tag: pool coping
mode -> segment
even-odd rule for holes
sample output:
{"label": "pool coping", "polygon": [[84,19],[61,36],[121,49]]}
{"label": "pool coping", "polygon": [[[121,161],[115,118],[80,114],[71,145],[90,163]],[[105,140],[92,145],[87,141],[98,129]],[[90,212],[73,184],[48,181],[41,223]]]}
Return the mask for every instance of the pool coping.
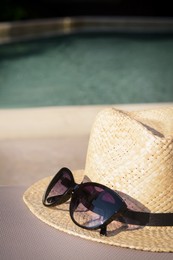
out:
{"label": "pool coping", "polygon": [[12,42],[19,41],[49,37],[58,35],[75,33],[86,32],[111,32],[140,33],[173,33],[173,17],[95,17],[79,16],[77,17],[68,17],[48,19],[30,20],[26,21],[8,22],[0,22],[0,44]]}
{"label": "pool coping", "polygon": [[25,138],[56,138],[67,137],[84,136],[88,136],[90,132],[97,113],[102,110],[109,107],[113,107],[117,109],[128,111],[136,110],[153,109],[161,107],[168,107],[173,106],[173,102],[168,103],[159,103],[137,104],[119,104],[105,105],[85,106],[43,107],[36,108],[10,109],[0,109],[0,140],[24,139]]}

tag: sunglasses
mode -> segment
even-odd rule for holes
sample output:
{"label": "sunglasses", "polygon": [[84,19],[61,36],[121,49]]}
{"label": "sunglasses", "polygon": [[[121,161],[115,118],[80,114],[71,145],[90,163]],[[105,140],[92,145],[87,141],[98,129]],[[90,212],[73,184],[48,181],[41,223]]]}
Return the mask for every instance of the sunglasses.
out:
{"label": "sunglasses", "polygon": [[[107,187],[101,184],[93,182],[87,182],[79,184],[75,183],[75,181],[71,171],[67,168],[64,167],[57,173],[51,181],[46,190],[43,196],[43,204],[48,207],[56,206],[66,202],[71,198],[69,212],[70,212],[70,216],[73,222],[80,227],[85,229],[92,230],[100,229],[100,234],[107,236],[107,226],[113,221],[117,220],[126,224],[128,218],[130,224],[147,225],[160,225],[159,221],[163,219],[164,214],[160,213],[152,214],[145,212],[139,212],[128,209],[127,205],[123,199],[114,191]],[[164,224],[162,220],[162,225],[168,225],[168,226],[173,224],[172,215],[168,214]]]}

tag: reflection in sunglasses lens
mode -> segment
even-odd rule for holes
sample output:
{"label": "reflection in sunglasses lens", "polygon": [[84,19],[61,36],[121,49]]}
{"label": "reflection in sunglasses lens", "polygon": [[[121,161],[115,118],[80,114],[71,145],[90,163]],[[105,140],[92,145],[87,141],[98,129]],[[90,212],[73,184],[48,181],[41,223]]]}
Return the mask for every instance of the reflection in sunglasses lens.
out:
{"label": "reflection in sunglasses lens", "polygon": [[50,203],[54,203],[52,202],[57,201],[58,197],[61,197],[71,186],[72,182],[72,178],[69,174],[65,172],[66,173],[62,173],[59,179],[52,188],[49,193],[47,197],[47,202]]}
{"label": "reflection in sunglasses lens", "polygon": [[75,192],[77,193],[74,198],[71,202],[72,204],[71,209],[72,207],[72,215],[74,220],[81,226],[88,228],[95,228],[101,225],[107,220],[116,212],[117,208],[117,204],[115,200],[115,197],[107,190],[99,186],[88,184],[89,185],[85,185]]}

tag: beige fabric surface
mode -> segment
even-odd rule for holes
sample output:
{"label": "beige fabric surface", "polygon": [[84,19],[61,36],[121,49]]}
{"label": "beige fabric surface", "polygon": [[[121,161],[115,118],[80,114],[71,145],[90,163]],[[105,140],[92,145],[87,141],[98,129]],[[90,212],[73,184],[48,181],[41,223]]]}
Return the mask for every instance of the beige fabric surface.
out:
{"label": "beige fabric surface", "polygon": [[73,169],[80,168],[84,168],[86,156],[88,141],[89,136],[67,137],[55,138],[31,138],[7,140],[0,140],[0,185],[30,185],[37,180],[50,175],[54,175],[60,167],[67,166]]}

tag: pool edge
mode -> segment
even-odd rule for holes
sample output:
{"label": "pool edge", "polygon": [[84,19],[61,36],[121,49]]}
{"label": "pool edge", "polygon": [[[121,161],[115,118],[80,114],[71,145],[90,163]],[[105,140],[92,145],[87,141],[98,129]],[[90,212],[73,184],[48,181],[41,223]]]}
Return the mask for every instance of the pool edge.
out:
{"label": "pool edge", "polygon": [[118,109],[130,111],[135,110],[151,109],[153,108],[173,106],[172,102],[168,103],[159,103],[137,104],[124,104],[126,105],[118,104],[107,105],[85,106],[78,106],[50,107],[28,108],[4,109],[0,109],[0,140],[14,139],[31,138],[57,138],[67,136],[85,136],[89,135],[94,120],[98,112],[108,107],[114,107]]}
{"label": "pool edge", "polygon": [[111,17],[101,16],[97,17],[81,16],[76,17],[69,17],[46,19],[41,19],[24,21],[10,22],[0,22],[0,44],[8,43],[18,41],[25,41],[25,40],[42,38],[65,34],[84,32],[88,31],[93,32],[108,32],[112,31],[117,32],[126,32],[132,33],[136,32],[149,33],[173,33],[173,18],[169,17]]}

